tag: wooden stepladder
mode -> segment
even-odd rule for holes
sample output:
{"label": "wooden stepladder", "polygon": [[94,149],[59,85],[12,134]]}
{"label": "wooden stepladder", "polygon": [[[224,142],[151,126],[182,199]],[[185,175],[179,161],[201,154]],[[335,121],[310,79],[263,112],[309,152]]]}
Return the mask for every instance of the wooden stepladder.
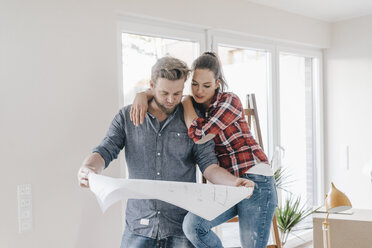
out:
{"label": "wooden stepladder", "polygon": [[[258,143],[261,147],[263,150],[263,144],[262,137],[259,120],[256,102],[255,94],[248,94],[246,99],[247,101],[247,107],[244,111],[245,117],[251,130],[256,135],[254,135]],[[277,222],[275,214],[274,214],[272,222],[271,231],[272,236],[275,243],[276,244],[271,244],[266,247],[269,248],[282,248],[279,233]],[[238,217],[235,217],[228,221],[229,222],[238,222]]]}

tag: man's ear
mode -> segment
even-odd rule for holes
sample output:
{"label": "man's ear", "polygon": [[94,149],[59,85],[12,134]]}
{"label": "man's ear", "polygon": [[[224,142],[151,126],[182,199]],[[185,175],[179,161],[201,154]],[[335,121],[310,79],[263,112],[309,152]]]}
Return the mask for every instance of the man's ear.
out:
{"label": "man's ear", "polygon": [[150,80],[150,88],[153,90],[155,87],[155,82],[154,84],[153,80]]}

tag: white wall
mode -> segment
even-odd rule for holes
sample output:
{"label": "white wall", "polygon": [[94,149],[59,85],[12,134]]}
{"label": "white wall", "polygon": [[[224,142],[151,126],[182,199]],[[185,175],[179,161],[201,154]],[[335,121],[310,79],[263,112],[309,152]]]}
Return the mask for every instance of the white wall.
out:
{"label": "white wall", "polygon": [[[167,0],[156,1],[132,0],[125,1],[91,0],[31,0],[27,1],[13,0],[1,0],[0,5],[0,136],[1,169],[0,192],[1,197],[0,214],[0,247],[12,248],[23,247],[80,247],[119,247],[122,229],[121,208],[118,203],[103,216],[94,197],[87,191],[77,187],[76,173],[83,159],[102,138],[112,118],[120,106],[117,64],[116,23],[120,12],[237,31],[282,40],[288,40],[317,47],[327,47],[329,43],[329,24],[324,22],[248,3],[243,0],[226,1],[216,0],[199,1],[195,0],[178,2]],[[33,190],[33,231],[22,234],[18,233],[16,186],[30,182]],[[111,165],[106,173],[113,176],[120,176],[120,168],[117,160]]]}
{"label": "white wall", "polygon": [[[3,1],[0,7],[1,38],[0,91],[0,134],[1,172],[0,189],[1,193],[0,220],[0,247],[8,248],[23,247],[117,247],[120,242],[121,230],[120,205],[116,206],[104,215],[99,211],[97,203],[92,195],[78,187],[76,174],[81,162],[100,141],[118,107],[116,69],[115,22],[111,7],[101,1],[7,1],[5,7]],[[30,182],[33,190],[33,212],[34,228],[32,232],[18,234],[16,185]],[[119,165],[110,167],[112,175],[120,175]]]}
{"label": "white wall", "polygon": [[[326,51],[325,62],[325,91],[324,95],[325,111],[325,163],[327,170],[325,177],[328,192],[331,180],[337,187],[348,195],[354,207],[359,208],[372,208],[372,184],[370,179],[362,174],[362,168],[372,157],[372,113],[371,109],[372,103],[372,45],[372,16],[355,19],[333,24],[331,38],[331,48]],[[349,148],[349,171],[345,166],[345,157],[342,152],[347,144]]]}
{"label": "white wall", "polygon": [[120,6],[124,13],[134,13],[146,16],[156,16],[160,18],[198,25],[202,25],[208,27],[240,32],[279,40],[295,42],[312,46],[324,48],[329,46],[329,31],[330,25],[325,22],[283,11],[255,4],[250,3],[244,0],[207,0],[199,1],[195,0],[183,1],[177,1],[177,8],[174,0],[151,1],[141,0],[127,0],[121,2]]}

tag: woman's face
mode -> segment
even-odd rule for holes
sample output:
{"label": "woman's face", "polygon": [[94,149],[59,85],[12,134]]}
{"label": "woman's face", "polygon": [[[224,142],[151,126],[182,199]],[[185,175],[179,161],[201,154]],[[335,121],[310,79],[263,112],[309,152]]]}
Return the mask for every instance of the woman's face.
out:
{"label": "woman's face", "polygon": [[192,82],[191,84],[192,92],[194,99],[197,103],[209,106],[213,96],[214,96],[215,92],[219,85],[219,80],[216,80],[212,71],[208,69],[196,69],[193,74]]}

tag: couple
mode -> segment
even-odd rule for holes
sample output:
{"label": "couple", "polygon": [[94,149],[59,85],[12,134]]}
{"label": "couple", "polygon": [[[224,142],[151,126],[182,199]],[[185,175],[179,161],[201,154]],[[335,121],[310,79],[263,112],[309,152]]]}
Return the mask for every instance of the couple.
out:
{"label": "couple", "polygon": [[242,247],[259,248],[266,247],[269,235],[270,227],[277,199],[272,170],[264,153],[252,136],[245,120],[241,103],[238,97],[231,93],[224,92],[226,85],[219,60],[215,53],[206,52],[194,61],[192,68],[192,89],[193,97],[188,96],[181,102],[184,85],[190,71],[184,62],[172,57],[160,58],[152,68],[151,75],[150,90],[137,94],[134,105],[122,108],[112,122],[106,136],[98,147],[94,149],[92,154],[86,158],[78,173],[78,179],[81,187],[89,187],[88,173],[101,173],[125,146],[125,155],[130,178],[142,179],[195,182],[196,163],[205,177],[211,183],[235,186],[255,187],[251,197],[242,201],[212,221],[208,221],[173,205],[157,200],[128,200],[126,211],[126,227],[123,235],[121,247],[162,247],[166,248],[181,247],[223,247],[220,240],[211,228],[227,221],[237,215],[239,216],[240,235]]}

